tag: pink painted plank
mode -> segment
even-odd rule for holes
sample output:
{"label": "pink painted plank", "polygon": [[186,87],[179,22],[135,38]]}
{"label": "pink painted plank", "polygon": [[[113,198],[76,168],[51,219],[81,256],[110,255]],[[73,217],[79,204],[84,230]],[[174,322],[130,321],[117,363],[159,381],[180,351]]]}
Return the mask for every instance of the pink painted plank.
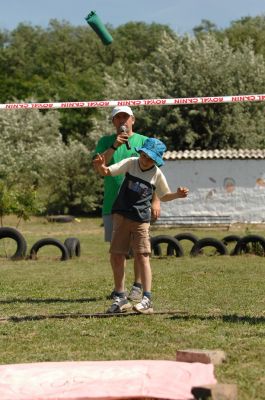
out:
{"label": "pink painted plank", "polygon": [[191,387],[209,384],[216,384],[213,364],[190,363],[171,361],[149,360],[130,360],[128,361],[92,361],[70,362],[51,362],[3,365],[0,366],[0,400],[88,400],[144,398],[179,400],[192,400]]}

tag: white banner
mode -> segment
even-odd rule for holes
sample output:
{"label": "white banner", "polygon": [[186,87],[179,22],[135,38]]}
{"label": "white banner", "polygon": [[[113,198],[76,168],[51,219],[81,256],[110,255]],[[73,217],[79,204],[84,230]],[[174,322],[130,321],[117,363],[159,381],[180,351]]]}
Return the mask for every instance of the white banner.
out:
{"label": "white banner", "polygon": [[265,101],[265,94],[255,94],[251,95],[239,95],[229,96],[207,97],[174,98],[168,99],[151,99],[133,100],[87,101],[80,101],[72,102],[68,101],[64,102],[48,103],[14,103],[0,104],[0,109],[8,110],[21,109],[58,109],[81,108],[100,108],[120,106],[128,106],[132,107],[137,106],[148,106],[183,105],[206,104],[234,103],[253,102],[260,102]]}

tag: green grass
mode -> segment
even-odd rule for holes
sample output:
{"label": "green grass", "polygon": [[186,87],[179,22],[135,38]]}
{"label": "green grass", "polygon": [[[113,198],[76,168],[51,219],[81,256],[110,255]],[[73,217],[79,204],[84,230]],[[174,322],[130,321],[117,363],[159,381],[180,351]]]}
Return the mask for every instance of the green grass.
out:
{"label": "green grass", "polygon": [[[4,257],[0,258],[0,314],[0,364],[48,361],[86,360],[151,359],[175,360],[176,351],[187,348],[202,349],[220,349],[226,352],[227,362],[215,368],[215,373],[219,383],[237,383],[240,400],[264,400],[265,374],[265,292],[264,288],[265,274],[265,258],[250,254],[235,256],[202,255],[193,258],[188,255],[192,242],[182,241],[186,255],[182,258],[170,257],[152,258],[153,282],[153,298],[155,311],[170,311],[176,314],[103,318],[86,318],[79,315],[105,311],[110,302],[107,298],[113,287],[112,273],[109,263],[108,246],[103,240],[103,230],[100,219],[81,219],[81,223],[48,223],[43,219],[34,218],[31,222],[24,223],[18,228],[26,239],[29,249],[36,240],[46,237],[54,237],[63,241],[72,235],[80,239],[81,245],[81,257],[64,262],[59,261],[60,251],[50,246],[39,251],[37,260],[12,261]],[[199,238],[209,236],[221,239],[229,233],[243,236],[246,232],[245,228],[236,231],[181,229],[164,229],[152,230],[152,235],[163,234],[174,235],[182,231],[195,233]],[[127,270],[127,287],[129,288],[133,278],[132,267],[133,261],[129,259]],[[55,314],[71,314],[71,318],[55,318]],[[252,233],[265,236],[265,231],[252,229]],[[6,221],[5,226],[16,226],[12,218]],[[10,252],[13,246],[7,240],[5,252]]]}

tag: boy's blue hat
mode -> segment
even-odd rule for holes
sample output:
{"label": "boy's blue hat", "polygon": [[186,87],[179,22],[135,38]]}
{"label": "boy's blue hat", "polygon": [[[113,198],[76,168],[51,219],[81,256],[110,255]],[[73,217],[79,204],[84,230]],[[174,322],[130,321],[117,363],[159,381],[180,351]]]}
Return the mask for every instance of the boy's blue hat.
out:
{"label": "boy's blue hat", "polygon": [[155,163],[158,167],[159,167],[165,164],[162,158],[163,157],[163,153],[166,151],[166,147],[164,143],[159,140],[155,138],[147,138],[142,147],[138,147],[134,149],[138,152],[143,152],[147,154]]}

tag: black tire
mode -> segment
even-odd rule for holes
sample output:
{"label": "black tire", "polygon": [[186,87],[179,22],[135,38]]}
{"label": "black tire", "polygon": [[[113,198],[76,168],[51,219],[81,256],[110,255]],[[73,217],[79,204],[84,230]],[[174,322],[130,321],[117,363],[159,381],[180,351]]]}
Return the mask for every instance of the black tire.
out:
{"label": "black tire", "polygon": [[25,239],[23,235],[17,230],[15,228],[7,227],[0,227],[0,239],[6,238],[10,238],[16,241],[17,245],[17,247],[16,251],[11,257],[12,260],[16,260],[23,259],[26,255],[27,248],[27,244]]}
{"label": "black tire", "polygon": [[[236,242],[234,243],[238,244],[237,243],[240,239],[241,237],[237,235],[227,235],[229,236],[225,236],[222,240],[222,241],[226,246],[230,243]],[[234,255],[235,249],[235,247],[231,250],[230,255]],[[247,252],[247,247],[245,247],[245,252]]]}
{"label": "black tire", "polygon": [[30,251],[30,259],[36,259],[37,253],[39,249],[47,245],[52,245],[60,249],[62,254],[61,261],[65,261],[69,259],[69,254],[68,250],[64,244],[60,241],[54,238],[45,238],[37,241],[32,247]]}
{"label": "black tire", "polygon": [[261,236],[257,235],[247,235],[239,240],[236,245],[234,251],[234,255],[240,255],[243,251],[244,253],[246,252],[245,250],[248,244],[249,245],[251,243],[259,243],[263,249],[263,250],[265,254],[265,238]]}
{"label": "black tire", "polygon": [[49,222],[52,222],[65,223],[74,221],[75,217],[70,215],[56,215],[54,216],[48,216],[47,219]]}
{"label": "black tire", "polygon": [[167,235],[160,235],[153,237],[151,243],[152,248],[155,249],[156,246],[160,244],[165,243],[171,246],[174,250],[176,257],[182,257],[184,256],[184,252],[182,247],[178,240],[171,236]]}
{"label": "black tire", "polygon": [[222,240],[222,241],[226,246],[229,243],[233,242],[237,242],[239,241],[241,237],[237,235],[227,235],[229,236],[225,236]]}
{"label": "black tire", "polygon": [[200,239],[195,235],[191,233],[187,232],[185,233],[180,233],[174,236],[174,238],[175,238],[180,241],[183,240],[189,240],[195,244]]}
{"label": "black tire", "polygon": [[[187,232],[188,233],[181,233],[174,236],[174,238],[178,240],[179,241],[184,240],[188,240],[192,242],[194,244],[196,244],[198,240],[199,240],[197,236],[191,233]],[[174,250],[172,248],[170,244],[169,244],[167,248],[167,255],[173,255]]]}
{"label": "black tire", "polygon": [[80,257],[81,252],[80,243],[79,239],[74,237],[68,237],[64,242],[64,244],[68,250],[69,256],[71,258],[76,257]]}
{"label": "black tire", "polygon": [[228,255],[228,251],[227,248],[223,242],[217,239],[208,237],[207,238],[199,239],[196,244],[194,244],[191,250],[190,255],[192,256],[196,256],[200,254],[201,253],[201,249],[205,247],[214,247],[220,255]]}
{"label": "black tire", "polygon": [[162,250],[160,245],[155,243],[154,244],[153,237],[150,238],[151,245],[151,249],[153,252],[155,256],[162,256]]}

